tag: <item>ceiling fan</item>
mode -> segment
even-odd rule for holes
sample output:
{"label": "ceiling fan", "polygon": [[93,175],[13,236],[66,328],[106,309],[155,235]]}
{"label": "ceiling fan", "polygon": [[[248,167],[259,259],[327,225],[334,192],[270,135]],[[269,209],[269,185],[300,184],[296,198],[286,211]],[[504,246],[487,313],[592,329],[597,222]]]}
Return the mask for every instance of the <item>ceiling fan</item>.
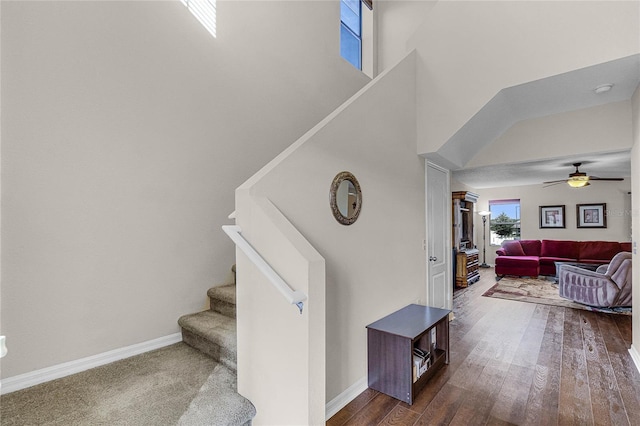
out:
{"label": "ceiling fan", "polygon": [[581,163],[574,163],[573,165],[576,169],[574,173],[569,174],[569,178],[567,179],[553,181],[543,182],[546,186],[549,186],[565,182],[570,186],[575,188],[579,188],[584,187],[590,185],[590,181],[594,181],[598,180],[603,181],[622,181],[624,178],[602,178],[593,176],[589,176],[585,173],[579,171],[579,167],[583,164]]}

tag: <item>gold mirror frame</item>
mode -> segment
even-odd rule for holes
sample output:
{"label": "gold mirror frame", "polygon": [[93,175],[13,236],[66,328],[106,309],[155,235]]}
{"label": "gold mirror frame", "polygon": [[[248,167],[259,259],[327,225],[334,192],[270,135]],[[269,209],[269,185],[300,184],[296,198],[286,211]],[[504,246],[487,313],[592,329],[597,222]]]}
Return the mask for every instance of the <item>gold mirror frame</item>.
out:
{"label": "gold mirror frame", "polygon": [[[330,192],[330,205],[333,215],[338,222],[343,225],[351,225],[356,221],[360,213],[362,205],[362,193],[360,185],[358,181],[352,173],[344,171],[335,176],[331,185]],[[338,189],[343,181],[349,181],[353,186],[355,190],[356,199],[355,199],[353,211],[350,215],[343,215],[338,206],[337,197]]]}

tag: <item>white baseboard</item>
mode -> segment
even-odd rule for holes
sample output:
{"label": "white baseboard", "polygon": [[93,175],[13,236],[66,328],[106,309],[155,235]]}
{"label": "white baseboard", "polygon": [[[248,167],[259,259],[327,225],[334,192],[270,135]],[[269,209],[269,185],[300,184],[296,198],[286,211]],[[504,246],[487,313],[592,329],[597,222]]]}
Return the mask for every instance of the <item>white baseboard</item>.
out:
{"label": "white baseboard", "polygon": [[640,353],[636,350],[635,346],[632,345],[629,350],[629,352],[633,360],[638,371],[640,372]]}
{"label": "white baseboard", "polygon": [[368,388],[367,377],[365,376],[352,385],[347,389],[326,404],[326,420],[330,419],[334,415],[345,406]]}
{"label": "white baseboard", "polygon": [[5,394],[33,386],[42,383],[60,378],[123,359],[167,346],[182,341],[181,332],[170,335],[95,355],[45,368],[27,373],[7,378],[0,381],[0,393]]}

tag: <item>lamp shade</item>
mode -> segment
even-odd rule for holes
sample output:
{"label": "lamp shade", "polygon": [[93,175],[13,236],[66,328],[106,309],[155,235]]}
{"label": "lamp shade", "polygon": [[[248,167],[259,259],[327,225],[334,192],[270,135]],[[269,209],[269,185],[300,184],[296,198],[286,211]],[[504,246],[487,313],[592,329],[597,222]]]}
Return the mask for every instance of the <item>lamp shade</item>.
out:
{"label": "lamp shade", "polygon": [[589,178],[586,176],[577,176],[579,177],[574,177],[570,178],[567,182],[570,186],[574,188],[578,188],[583,187],[589,185]]}
{"label": "lamp shade", "polygon": [[481,216],[490,216],[491,214],[491,212],[489,211],[480,211],[477,213]]}

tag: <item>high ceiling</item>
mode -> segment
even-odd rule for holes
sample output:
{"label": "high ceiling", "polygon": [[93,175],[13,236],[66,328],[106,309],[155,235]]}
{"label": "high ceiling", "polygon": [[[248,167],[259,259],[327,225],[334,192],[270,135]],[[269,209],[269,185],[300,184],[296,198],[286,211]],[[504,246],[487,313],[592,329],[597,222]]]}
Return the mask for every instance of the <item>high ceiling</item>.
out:
{"label": "high ceiling", "polygon": [[[516,122],[630,99],[640,82],[640,54],[627,57],[516,86],[504,89],[473,117],[438,151],[437,156],[450,162],[453,177],[461,182],[476,188],[534,184],[556,179],[566,178],[574,170],[571,163],[582,162],[584,170],[588,174],[600,177],[630,177],[630,165],[629,152],[577,154],[571,158],[558,158],[550,160],[488,166],[471,169],[464,168],[477,153],[488,146]],[[594,93],[594,88],[608,82],[614,85],[611,91],[599,94]],[[464,166],[455,167],[456,163]]]}

